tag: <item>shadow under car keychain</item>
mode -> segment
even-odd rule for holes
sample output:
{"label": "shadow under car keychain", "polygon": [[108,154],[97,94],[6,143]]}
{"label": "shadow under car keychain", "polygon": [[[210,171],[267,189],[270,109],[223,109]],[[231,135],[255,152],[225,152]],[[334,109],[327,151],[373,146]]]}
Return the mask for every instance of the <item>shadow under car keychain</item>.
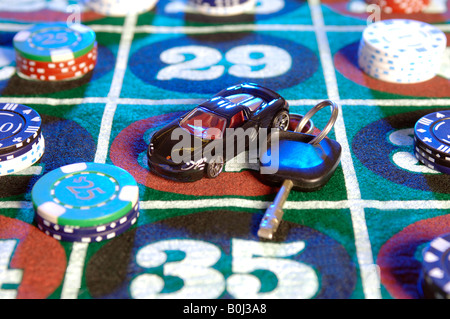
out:
{"label": "shadow under car keychain", "polygon": [[[326,184],[334,173],[340,161],[341,155],[341,146],[338,142],[326,137],[333,127],[338,116],[338,106],[334,101],[324,100],[313,107],[302,119],[294,131],[284,131],[278,130],[269,134],[267,148],[261,151],[260,158],[260,177],[267,183],[273,185],[282,185],[273,202],[267,209],[260,223],[258,237],[265,239],[272,239],[278,228],[283,216],[283,206],[289,195],[291,189],[308,192],[317,190]],[[331,117],[324,129],[316,136],[300,132],[311,118],[311,117],[321,109],[327,106],[331,106]],[[272,171],[273,166],[277,168],[276,172]]]}

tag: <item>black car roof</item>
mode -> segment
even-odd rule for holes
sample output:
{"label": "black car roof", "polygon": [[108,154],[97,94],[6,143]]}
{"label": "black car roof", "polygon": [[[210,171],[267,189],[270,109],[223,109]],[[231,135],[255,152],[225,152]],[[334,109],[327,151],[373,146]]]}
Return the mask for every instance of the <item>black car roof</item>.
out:
{"label": "black car roof", "polygon": [[245,83],[230,87],[216,94],[215,96],[199,105],[199,106],[207,109],[215,113],[223,116],[229,118],[241,111],[247,108],[239,103],[234,103],[226,99],[226,97],[231,95],[238,94],[250,94],[255,97],[263,99],[267,103],[282,98],[280,95],[273,91],[255,84],[251,83]]}
{"label": "black car roof", "polygon": [[234,94],[246,93],[251,94],[256,97],[259,97],[263,99],[267,102],[281,98],[283,98],[279,94],[272,90],[254,83],[242,83],[225,89],[216,94],[215,97],[220,96],[228,96]]}

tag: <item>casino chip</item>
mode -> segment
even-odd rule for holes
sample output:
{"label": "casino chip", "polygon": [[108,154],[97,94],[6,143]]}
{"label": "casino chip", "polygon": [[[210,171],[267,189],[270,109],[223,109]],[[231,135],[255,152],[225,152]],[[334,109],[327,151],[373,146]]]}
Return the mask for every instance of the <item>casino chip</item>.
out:
{"label": "casino chip", "polygon": [[366,0],[366,4],[374,4],[378,5],[381,9],[383,13],[390,14],[408,14],[419,13],[426,9],[430,3],[430,0]]}
{"label": "casino chip", "polygon": [[84,0],[86,7],[95,12],[105,16],[122,17],[128,14],[141,14],[151,10],[156,6],[157,0],[144,0],[146,1],[138,0]]}
{"label": "casino chip", "polygon": [[26,146],[34,141],[41,132],[41,116],[33,109],[25,105],[10,103],[0,103],[0,154],[8,154],[16,151]]}
{"label": "casino chip", "polygon": [[89,227],[69,226],[68,225],[64,226],[52,223],[44,219],[36,214],[35,219],[36,223],[42,227],[42,229],[48,230],[57,234],[64,234],[70,236],[93,236],[104,233],[108,233],[119,230],[124,226],[130,224],[134,224],[136,220],[139,215],[139,203],[134,206],[132,211],[128,214],[116,220],[101,225]]}
{"label": "casino chip", "polygon": [[[98,242],[111,239],[116,237],[128,230],[131,226],[135,224],[139,215],[139,204],[136,204],[132,211],[127,215],[119,219],[118,221],[94,227],[75,227],[61,226],[54,224],[49,224],[44,221],[42,222],[36,218],[37,227],[49,236],[61,241],[80,242],[90,243],[91,242]],[[105,229],[102,231],[99,229]]]}
{"label": "casino chip", "polygon": [[256,5],[256,0],[188,0],[187,4],[187,8],[190,12],[211,16],[231,16],[254,12]]}
{"label": "casino chip", "polygon": [[[31,166],[41,159],[45,150],[45,143],[44,138],[41,134],[36,143],[30,145],[27,151],[22,155],[11,158],[8,157],[8,159],[0,162],[0,176],[6,175],[19,172]],[[11,156],[15,155],[17,154],[11,154]]]}
{"label": "casino chip", "polygon": [[38,180],[33,187],[31,195],[36,214],[35,220],[39,228],[49,235],[59,240],[84,242],[99,241],[112,238],[122,233],[128,229],[135,223],[139,213],[139,190],[135,179],[126,171],[113,165],[96,163],[75,163],[58,168],[48,173]]}
{"label": "casino chip", "polygon": [[376,22],[370,25],[364,30],[360,42],[358,52],[358,63],[361,69],[367,74],[377,79],[388,82],[395,83],[420,83],[431,79],[439,72],[446,47],[446,37],[444,33],[435,27],[426,23],[414,20],[400,19],[393,19]]}
{"label": "casino chip", "polygon": [[94,69],[97,59],[97,47],[96,36],[93,30],[86,26],[79,24],[68,25],[65,23],[53,23],[39,24],[35,25],[29,29],[18,32],[13,39],[14,46],[16,53],[16,67],[18,75],[26,79],[49,81],[57,81],[78,79]]}
{"label": "casino chip", "polygon": [[443,158],[435,155],[424,149],[419,145],[415,144],[414,151],[427,160],[437,164],[438,165],[446,167],[450,167],[450,157],[445,157]]}
{"label": "casino chip", "polygon": [[16,55],[16,67],[22,76],[27,78],[48,81],[55,81],[80,78],[89,72],[93,70],[96,64],[97,56],[97,45],[95,45],[93,49],[87,54],[75,59],[55,63],[53,62],[49,63],[30,60],[23,57],[18,52]]}
{"label": "casino chip", "polygon": [[41,116],[33,109],[24,105],[12,103],[0,103],[0,176],[15,173],[31,166],[41,158],[44,152],[45,146],[44,138],[42,134],[41,123]]}
{"label": "casino chip", "polygon": [[430,156],[429,156],[422,151],[418,150],[416,146],[415,153],[415,155],[418,160],[423,164],[432,169],[446,174],[450,174],[450,167],[446,166],[443,165],[435,161],[437,160]]}
{"label": "casino chip", "polygon": [[450,233],[433,239],[424,249],[422,255],[423,259],[422,264],[422,281],[421,283],[424,297],[431,299],[450,299],[450,258],[449,260],[450,252]]}
{"label": "casino chip", "polygon": [[425,165],[435,170],[443,173],[450,174],[450,110],[444,110],[431,113],[424,116],[417,121],[414,128],[414,144],[416,157]]}

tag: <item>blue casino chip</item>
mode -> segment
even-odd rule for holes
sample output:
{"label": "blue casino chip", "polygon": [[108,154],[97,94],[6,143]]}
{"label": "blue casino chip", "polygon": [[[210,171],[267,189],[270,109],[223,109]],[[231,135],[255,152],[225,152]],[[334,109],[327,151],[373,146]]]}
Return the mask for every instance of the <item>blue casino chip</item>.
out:
{"label": "blue casino chip", "polygon": [[419,119],[415,124],[414,131],[416,143],[420,144],[424,149],[428,149],[432,152],[444,156],[450,156],[450,110],[444,110],[428,114]]}
{"label": "blue casino chip", "polygon": [[422,110],[417,111],[401,113],[376,120],[361,128],[355,135],[352,141],[352,149],[358,159],[366,168],[384,181],[395,183],[411,189],[413,192],[417,191],[432,192],[444,194],[449,194],[450,190],[445,182],[450,177],[439,174],[424,174],[399,165],[393,158],[396,154],[407,153],[413,157],[413,166],[418,162],[414,160],[413,147],[413,139],[408,139],[403,145],[397,144],[392,142],[390,136],[393,132],[398,131],[408,132],[411,131],[418,119],[430,112]]}
{"label": "blue casino chip", "polygon": [[12,159],[0,162],[0,176],[16,173],[25,169],[31,166],[40,160],[44,153],[45,149],[45,142],[44,138],[41,134],[38,139],[37,143],[33,143],[27,153],[25,153]]}
{"label": "blue casino chip", "polygon": [[0,154],[0,163],[2,162],[11,160],[19,157],[27,153],[37,146],[40,142],[43,137],[41,133],[33,142],[27,145],[12,152],[4,154]]}
{"label": "blue casino chip", "polygon": [[450,234],[445,234],[434,239],[424,248],[422,255],[423,259],[422,264],[422,272],[423,280],[422,284],[424,292],[426,298],[439,299],[450,299],[450,258],[449,260],[450,252]]}
{"label": "blue casino chip", "polygon": [[33,205],[37,214],[42,218],[52,223],[64,226],[92,227],[105,224],[121,218],[129,213],[138,202],[139,198],[139,189],[133,176],[123,169],[113,165],[97,163],[76,163],[64,166],[49,172],[38,180],[33,187],[31,194]]}
{"label": "blue casino chip", "polygon": [[73,239],[76,241],[82,240],[85,237],[94,238],[103,234],[108,234],[114,232],[116,233],[126,225],[130,226],[135,223],[132,220],[137,218],[139,214],[139,201],[130,212],[124,216],[116,220],[100,225],[90,227],[68,226],[59,225],[48,221],[36,214],[35,219],[36,223],[43,229],[47,230],[53,234],[60,237],[56,239],[60,239],[65,237]]}
{"label": "blue casino chip", "polygon": [[0,103],[0,154],[4,155],[9,153],[13,153],[32,143],[39,135],[41,131],[41,117],[36,111],[29,107],[24,105],[12,103]]}
{"label": "blue casino chip", "polygon": [[73,24],[61,23],[53,23],[39,24],[35,25],[29,29],[18,32],[14,37],[13,41],[14,47],[21,55],[28,59],[37,61],[50,62],[57,62],[70,60],[81,56],[87,53],[93,48],[96,37],[95,32],[90,28],[81,24]]}
{"label": "blue casino chip", "polygon": [[416,157],[421,163],[434,170],[440,172],[447,174],[450,174],[450,166],[445,166],[440,164],[436,162],[434,158],[427,156],[422,152],[423,153],[418,152],[415,148],[414,153]]}
{"label": "blue casino chip", "polygon": [[434,154],[428,150],[426,150],[419,145],[420,144],[415,143],[414,146],[414,151],[418,153],[427,160],[442,166],[450,168],[450,157],[446,157],[444,158],[440,156],[438,155],[440,154]]}
{"label": "blue casino chip", "polygon": [[[130,213],[116,222],[109,223],[103,226],[80,228],[71,228],[75,232],[70,232],[66,225],[59,228],[55,224],[49,225],[42,219],[37,220],[37,227],[46,234],[60,241],[77,242],[91,243],[92,242],[98,242],[114,238],[122,234],[135,224],[139,215],[139,203],[137,203]],[[102,231],[97,231],[101,229],[105,229]]]}

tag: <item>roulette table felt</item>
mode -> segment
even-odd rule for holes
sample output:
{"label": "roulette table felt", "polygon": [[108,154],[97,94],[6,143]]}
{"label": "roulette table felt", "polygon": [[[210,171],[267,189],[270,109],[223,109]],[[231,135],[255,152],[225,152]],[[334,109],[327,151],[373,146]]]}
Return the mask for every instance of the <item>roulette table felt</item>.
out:
{"label": "roulette table felt", "polygon": [[[91,11],[74,1],[65,1],[66,6],[52,5],[53,1],[36,1],[39,5],[27,9],[2,5],[0,13],[0,102],[25,104],[41,115],[46,148],[41,160],[29,168],[0,178],[0,297],[18,299],[122,299],[135,298],[228,299],[249,298],[296,299],[418,299],[423,248],[434,238],[450,232],[450,175],[431,170],[414,157],[414,125],[425,114],[450,109],[450,85],[448,68],[424,83],[406,84],[388,83],[369,77],[358,68],[357,51],[363,31],[374,14],[351,10],[350,2],[342,0],[260,0],[253,14],[215,18],[188,13],[182,0],[160,0],[151,11],[119,17],[110,17]],[[291,113],[304,114],[320,101],[331,98],[341,106],[339,116],[329,136],[342,145],[342,160],[327,185],[314,192],[292,191],[285,205],[283,221],[273,241],[261,241],[257,235],[258,226],[266,208],[274,199],[277,189],[262,183],[254,167],[227,164],[219,177],[188,183],[179,183],[161,178],[149,172],[146,155],[150,136],[158,129],[223,89],[242,82],[254,82],[274,90],[288,101]],[[139,188],[140,217],[130,229],[113,239],[90,243],[58,241],[37,229],[30,190],[43,175],[62,166],[79,162],[107,163],[122,168],[134,176]],[[78,19],[95,31],[98,54],[96,67],[85,76],[71,81],[50,82],[26,80],[16,74],[12,39],[16,33],[35,23]],[[381,14],[380,19],[399,18],[415,19],[435,25],[449,36],[450,10],[447,3],[441,12],[426,12],[411,14]],[[318,130],[326,125],[330,113],[325,109],[312,118]]]}

